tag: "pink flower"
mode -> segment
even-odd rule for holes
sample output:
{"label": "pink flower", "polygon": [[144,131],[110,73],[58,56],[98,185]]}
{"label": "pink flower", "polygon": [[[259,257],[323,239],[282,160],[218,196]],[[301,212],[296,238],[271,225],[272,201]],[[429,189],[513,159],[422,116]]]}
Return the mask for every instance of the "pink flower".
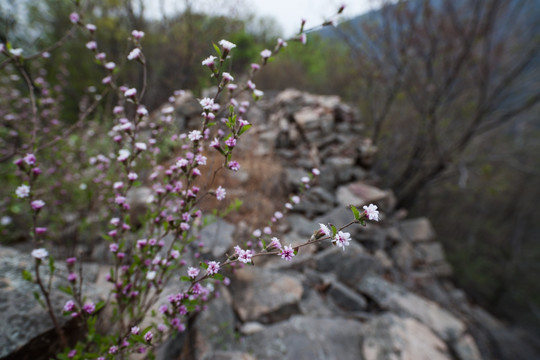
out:
{"label": "pink flower", "polygon": [[97,49],[97,43],[95,41],[91,41],[87,43],[86,46],[89,50],[93,50],[92,51]]}
{"label": "pink flower", "polygon": [[109,245],[109,251],[113,253],[117,252],[119,248],[118,244],[114,243],[113,243]]}
{"label": "pink flower", "polygon": [[192,267],[189,267],[187,272],[189,277],[193,279],[197,277],[199,274],[200,270],[196,268]]}
{"label": "pink flower", "polygon": [[139,40],[144,37],[145,33],[143,31],[133,30],[132,33],[131,33],[134,39]]}
{"label": "pink flower", "polygon": [[118,347],[113,345],[113,347],[112,345],[109,349],[109,354],[116,354],[118,351]]}
{"label": "pink flower", "polygon": [[219,140],[216,138],[214,138],[209,145],[210,147],[219,148],[220,146]]}
{"label": "pink flower", "polygon": [[281,250],[280,254],[281,258],[287,261],[291,261],[294,256],[295,256],[294,251],[291,244],[288,246],[284,246]]}
{"label": "pink flower", "polygon": [[92,314],[95,310],[95,306],[91,301],[83,306],[83,310],[89,314]]}
{"label": "pink flower", "polygon": [[228,138],[225,142],[225,143],[229,148],[233,148],[235,147],[237,142],[235,138],[233,137]]}
{"label": "pink flower", "polygon": [[200,154],[198,154],[195,159],[198,165],[206,165],[207,159],[206,157]]}
{"label": "pink flower", "polygon": [[226,189],[222,188],[224,187],[219,186],[216,190],[215,193],[217,200],[221,201],[221,200],[225,199],[226,195]]}
{"label": "pink flower", "polygon": [[223,72],[222,76],[225,81],[230,82],[234,81],[234,77],[229,73],[227,72]]}
{"label": "pink flower", "polygon": [[333,240],[337,246],[343,248],[343,250],[345,250],[345,246],[349,246],[350,237],[350,233],[346,232],[339,231],[334,238],[334,240]]}
{"label": "pink flower", "polygon": [[153,336],[152,332],[148,331],[150,332],[147,332],[144,336],[145,341],[150,342],[151,342],[151,341],[153,337]]}
{"label": "pink flower", "polygon": [[140,151],[144,151],[147,150],[147,145],[145,143],[141,142],[137,142],[136,144],[135,142],[135,148]]}
{"label": "pink flower", "polygon": [[260,229],[257,229],[253,231],[252,235],[255,237],[259,237],[263,234],[262,233]]}
{"label": "pink flower", "polygon": [[30,153],[29,154],[25,154],[27,155],[22,159],[29,165],[34,165],[36,162],[36,158],[34,154]]}
{"label": "pink flower", "polygon": [[138,335],[140,332],[140,328],[137,326],[133,326],[131,329],[131,333],[134,335]]}
{"label": "pink flower", "polygon": [[116,67],[116,64],[113,62],[109,62],[105,64],[105,68],[111,71],[115,69],[114,68]]}
{"label": "pink flower", "polygon": [[312,170],[312,174],[316,176],[320,175],[320,170],[316,168],[313,168]]}
{"label": "pink flower", "polygon": [[63,309],[65,312],[69,312],[73,311],[76,307],[74,301],[70,300],[68,300],[65,304],[63,308]]}
{"label": "pink flower", "polygon": [[138,175],[136,173],[132,172],[130,172],[127,176],[130,181],[134,181],[138,179]]}
{"label": "pink flower", "polygon": [[239,255],[238,253],[238,258],[241,262],[246,263],[252,262],[251,261],[252,255],[253,255],[251,250],[240,250]]}
{"label": "pink flower", "polygon": [[43,248],[38,248],[40,249],[34,249],[31,253],[31,255],[35,258],[39,260],[43,260],[44,259],[48,256],[48,252],[47,250]]}
{"label": "pink flower", "polygon": [[300,201],[300,197],[298,196],[293,196],[291,199],[291,200],[294,204],[298,204]]}
{"label": "pink flower", "polygon": [[87,23],[86,28],[90,33],[94,33],[96,31],[97,27],[93,24],[88,24]]}
{"label": "pink flower", "polygon": [[70,18],[70,22],[74,23],[72,24],[77,24],[79,22],[80,18],[79,14],[75,12],[72,12],[69,17]]}
{"label": "pink flower", "polygon": [[42,200],[35,200],[31,202],[31,206],[33,210],[38,210],[44,207],[45,206],[45,202]]}
{"label": "pink flower", "polygon": [[77,279],[77,274],[75,273],[69,273],[68,276],[68,281],[73,282],[75,282]]}
{"label": "pink flower", "polygon": [[373,204],[368,205],[370,206],[364,206],[363,205],[364,213],[368,218],[370,220],[379,221],[379,211],[377,210],[377,206]]}
{"label": "pink flower", "polygon": [[231,170],[236,172],[237,171],[240,169],[240,164],[236,161],[230,161],[228,165],[229,169],[231,169]]}
{"label": "pink flower", "polygon": [[269,248],[281,249],[282,247],[282,246],[279,239],[277,237],[273,237],[271,240],[271,243],[269,244]]}
{"label": "pink flower", "polygon": [[117,158],[118,161],[122,162],[128,159],[131,154],[129,150],[125,149],[121,149],[120,151],[119,149],[119,154]]}
{"label": "pink flower", "polygon": [[217,274],[220,268],[219,262],[211,261],[208,264],[207,273],[208,275],[212,275]]}

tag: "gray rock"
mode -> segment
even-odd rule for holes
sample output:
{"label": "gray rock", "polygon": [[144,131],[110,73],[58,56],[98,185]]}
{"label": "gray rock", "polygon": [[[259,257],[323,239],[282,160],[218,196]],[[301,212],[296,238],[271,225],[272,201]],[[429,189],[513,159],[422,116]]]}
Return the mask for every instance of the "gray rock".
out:
{"label": "gray rock", "polygon": [[204,360],[258,360],[255,358],[251,355],[247,353],[235,351],[213,351],[208,353],[201,359]]}
{"label": "gray rock", "polygon": [[361,281],[364,276],[371,273],[378,273],[382,268],[381,262],[373,256],[365,252],[361,246],[355,243],[351,243],[345,251],[335,246],[328,248],[314,256],[315,265],[315,269],[320,272],[331,272],[335,273],[338,279],[342,282],[351,286],[354,286]]}
{"label": "gray rock", "polygon": [[[0,325],[0,357],[4,357],[10,354],[19,359],[30,357],[35,358],[48,358],[47,351],[54,347],[59,338],[54,329],[53,323],[45,309],[41,307],[34,297],[34,293],[40,294],[40,299],[44,300],[37,284],[23,280],[22,274],[23,270],[28,270],[34,277],[34,268],[35,260],[28,254],[20,252],[10,248],[0,246]],[[50,297],[54,314],[62,327],[69,327],[69,331],[65,331],[68,337],[77,334],[77,328],[62,315],[64,305],[71,297],[57,290],[59,286],[68,286],[67,271],[63,263],[58,262],[52,284],[52,290]],[[83,287],[83,293],[87,294],[88,299],[95,303],[105,298],[104,294],[86,281]],[[46,287],[50,274],[46,261],[40,265],[40,276]],[[83,271],[88,270],[88,279],[94,278],[98,267],[83,265]],[[29,349],[24,351],[25,344],[29,344]],[[21,353],[13,353],[18,349],[22,348]]]}
{"label": "gray rock", "polygon": [[394,314],[387,314],[373,319],[366,324],[362,353],[364,360],[452,360],[445,343],[423,324],[412,318],[402,318]]}
{"label": "gray rock", "polygon": [[295,206],[295,210],[306,214],[306,216],[311,217],[313,216],[327,213],[335,207],[335,202],[333,194],[323,188],[319,186],[311,188],[305,192],[302,202]]}
{"label": "gray rock", "polygon": [[400,286],[388,282],[380,277],[373,275],[367,275],[359,282],[356,287],[360,292],[366,295],[377,303],[381,307],[395,312],[400,315],[409,316],[414,318],[426,325],[445,341],[454,341],[460,338],[465,330],[465,326],[462,321],[458,319],[435,303],[410,292]]}
{"label": "gray rock", "polygon": [[400,229],[405,239],[415,242],[426,242],[435,239],[435,232],[429,220],[425,217],[421,217],[421,218],[405,220],[401,222]]}
{"label": "gray rock", "polygon": [[453,344],[452,343],[452,347],[459,360],[482,360],[482,357],[472,336],[468,334],[463,335],[458,341]]}
{"label": "gray rock", "polygon": [[361,182],[357,182],[342,186],[337,189],[337,198],[339,203],[343,206],[353,205],[357,207],[361,207],[384,199],[388,196],[387,192],[372,186],[366,184]]}
{"label": "gray rock", "polygon": [[308,288],[308,289],[304,291],[304,295],[299,305],[300,310],[302,315],[313,317],[330,317],[334,315],[339,312],[338,309],[336,309],[334,304],[327,301],[316,291]]}
{"label": "gray rock", "polygon": [[293,276],[287,273],[267,270],[263,268],[249,266],[237,271],[233,279],[234,305],[237,313],[242,321],[258,321],[264,323],[279,321],[288,318],[293,314],[299,312],[298,304],[303,295],[303,289],[299,274]]}
{"label": "gray rock", "polygon": [[194,348],[195,354],[195,358],[204,358],[207,353],[218,350],[232,350],[235,338],[235,317],[233,309],[231,296],[226,288],[222,287],[219,290],[221,295],[218,299],[214,299],[208,304],[208,308],[200,313],[196,320],[195,325],[196,330],[195,335],[196,346]]}
{"label": "gray rock", "polygon": [[417,254],[420,258],[416,260],[429,264],[444,262],[445,260],[445,256],[444,251],[442,245],[438,242],[430,242],[428,243],[424,243],[418,244],[416,248],[418,249]]}
{"label": "gray rock", "polygon": [[353,180],[354,174],[354,159],[346,157],[331,157],[326,160],[326,170],[334,174],[336,184],[341,184],[346,183]]}
{"label": "gray rock", "polygon": [[361,311],[367,309],[367,303],[366,299],[362,296],[358,294],[346,286],[339,282],[333,282],[328,291],[328,296],[332,298],[335,304],[345,311]]}
{"label": "gray rock", "polygon": [[362,333],[363,329],[362,324],[356,321],[337,318],[315,318],[300,316],[295,316],[287,321],[269,326],[264,330],[252,336],[243,339],[242,348],[259,360],[357,360],[361,358]]}
{"label": "gray rock", "polygon": [[229,248],[233,245],[233,235],[235,230],[235,226],[222,219],[217,219],[217,221],[203,228],[200,233],[200,239],[204,244],[203,253],[209,253],[213,259],[217,258],[225,254]]}

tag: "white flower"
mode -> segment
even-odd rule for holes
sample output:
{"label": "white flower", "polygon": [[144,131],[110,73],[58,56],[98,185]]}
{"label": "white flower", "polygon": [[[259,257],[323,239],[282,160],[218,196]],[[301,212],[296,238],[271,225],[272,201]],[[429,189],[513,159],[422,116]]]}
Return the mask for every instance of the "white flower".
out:
{"label": "white flower", "polygon": [[129,88],[131,89],[128,89],[124,92],[124,96],[127,97],[132,97],[136,95],[137,91],[135,88]]}
{"label": "white flower", "polygon": [[151,281],[154,280],[157,274],[156,271],[149,271],[146,275],[146,279]]}
{"label": "white flower", "polygon": [[379,211],[377,210],[377,206],[373,204],[368,205],[370,206],[363,206],[364,212],[370,221],[371,220],[379,221]]}
{"label": "white flower", "polygon": [[30,187],[27,185],[24,184],[16,188],[16,194],[18,198],[24,198],[29,196],[30,192]]}
{"label": "white flower", "polygon": [[335,242],[337,246],[343,248],[343,250],[345,250],[345,246],[348,246],[349,245],[350,237],[350,233],[346,232],[339,231],[334,238],[334,242]]}
{"label": "white flower", "polygon": [[145,143],[141,142],[137,142],[136,144],[135,142],[135,148],[141,151],[147,150],[147,145]]}
{"label": "white flower", "polygon": [[224,80],[229,81],[229,82],[234,81],[234,77],[229,73],[227,72],[223,72],[222,76]]}
{"label": "white flower", "polygon": [[119,149],[119,154],[117,158],[118,161],[122,162],[128,159],[130,155],[130,151],[126,149],[121,149],[120,151]]}
{"label": "white flower", "polygon": [[139,48],[135,48],[128,54],[127,59],[129,60],[133,60],[139,58],[141,52]]}
{"label": "white flower", "polygon": [[266,49],[262,51],[261,52],[260,54],[263,59],[268,59],[272,54],[272,52],[270,50]]}
{"label": "white flower", "polygon": [[226,189],[222,188],[224,187],[219,186],[216,190],[215,192],[217,200],[221,201],[221,200],[225,199],[226,195]]}
{"label": "white flower", "polygon": [[0,220],[0,224],[3,226],[7,226],[7,225],[11,224],[12,220],[12,218],[8,216],[3,216]]}
{"label": "white flower", "polygon": [[191,141],[196,141],[201,139],[202,138],[202,134],[201,131],[197,130],[192,130],[194,131],[189,132],[188,137]]}
{"label": "white flower", "polygon": [[32,256],[37,259],[41,260],[45,259],[48,255],[48,251],[47,250],[43,248],[38,248],[40,249],[34,249],[31,253]]}
{"label": "white flower", "polygon": [[212,110],[214,104],[214,100],[210,98],[204,98],[200,100],[200,104],[204,110]]}
{"label": "white flower", "polygon": [[255,89],[253,92],[253,94],[257,97],[262,97],[264,94],[264,92],[258,89]]}
{"label": "white flower", "polygon": [[224,40],[220,40],[219,43],[225,50],[229,51],[236,47],[237,46],[233,43],[223,39]]}
{"label": "white flower", "polygon": [[214,66],[214,62],[216,58],[215,56],[210,56],[208,57],[202,61],[202,65],[205,66],[210,67]]}
{"label": "white flower", "polygon": [[23,49],[19,48],[15,48],[17,49],[10,49],[10,53],[14,56],[18,56],[17,57],[22,55]]}
{"label": "white flower", "polygon": [[320,233],[324,234],[326,236],[330,236],[331,234],[331,232],[329,228],[325,225],[320,223],[319,226],[320,224]]}

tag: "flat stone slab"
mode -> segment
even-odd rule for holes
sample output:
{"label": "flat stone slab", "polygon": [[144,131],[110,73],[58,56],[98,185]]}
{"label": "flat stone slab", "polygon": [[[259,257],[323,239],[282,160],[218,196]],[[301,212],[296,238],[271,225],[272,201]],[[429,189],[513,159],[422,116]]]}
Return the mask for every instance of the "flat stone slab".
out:
{"label": "flat stone slab", "polygon": [[232,290],[234,294],[233,302],[236,310],[240,318],[243,322],[250,321],[258,321],[264,323],[279,321],[288,318],[293,314],[299,312],[298,304],[302,297],[303,291],[303,287],[300,279],[302,278],[301,273],[294,276],[288,274],[284,272],[272,271],[257,267],[252,266],[249,266],[237,271],[233,279],[233,285]]}
{"label": "flat stone slab", "polygon": [[421,218],[405,220],[401,222],[400,229],[405,239],[415,242],[425,242],[433,240],[435,237],[435,232],[432,226],[430,220],[422,216]]}
{"label": "flat stone slab", "polygon": [[453,359],[449,354],[446,344],[427,327],[415,319],[409,318],[402,318],[394,314],[387,314],[370,320],[366,326],[362,352],[362,359],[367,360],[451,360]]}
{"label": "flat stone slab", "polygon": [[259,360],[356,360],[361,359],[363,325],[357,321],[339,318],[315,318],[303,316],[294,316],[286,321],[269,326],[264,330],[242,340],[241,344],[244,351],[249,353]]}
{"label": "flat stone slab", "polygon": [[339,203],[344,206],[353,205],[357,207],[360,207],[364,205],[385,199],[388,195],[388,193],[376,187],[366,184],[362,182],[355,182],[357,183],[352,183],[342,186],[337,189],[337,198]]}
{"label": "flat stone slab", "polygon": [[391,283],[376,275],[367,275],[357,285],[357,290],[371,298],[382,307],[400,315],[412,317],[427,326],[445,341],[449,342],[458,340],[466,329],[464,323],[435,303],[410,292],[400,286]]}

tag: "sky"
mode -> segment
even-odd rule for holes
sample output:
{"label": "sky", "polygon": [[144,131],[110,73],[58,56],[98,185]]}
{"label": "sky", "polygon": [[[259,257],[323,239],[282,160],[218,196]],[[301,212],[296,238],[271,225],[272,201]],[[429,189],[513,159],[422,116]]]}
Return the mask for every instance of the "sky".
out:
{"label": "sky", "polygon": [[302,18],[306,19],[306,28],[320,24],[326,18],[336,13],[341,4],[345,4],[346,6],[343,17],[353,17],[366,12],[373,8],[378,1],[376,0],[351,0],[347,1],[339,0],[186,0],[182,1],[174,0],[163,0],[157,1],[149,0],[146,2],[147,10],[151,16],[159,16],[160,12],[158,4],[161,4],[166,13],[181,10],[186,1],[192,3],[195,8],[207,12],[223,14],[223,13],[244,14],[253,13],[259,16],[267,16],[274,17],[283,30],[283,35],[286,37],[292,36],[298,32],[300,24]]}

